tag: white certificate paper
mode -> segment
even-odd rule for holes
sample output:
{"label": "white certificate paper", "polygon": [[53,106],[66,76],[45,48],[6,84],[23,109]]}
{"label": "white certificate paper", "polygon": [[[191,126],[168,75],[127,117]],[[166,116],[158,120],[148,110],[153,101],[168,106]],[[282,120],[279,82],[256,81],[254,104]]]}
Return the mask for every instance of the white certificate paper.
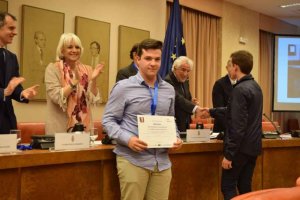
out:
{"label": "white certificate paper", "polygon": [[168,148],[173,147],[173,143],[177,141],[176,132],[176,128],[175,121],[174,117],[170,116],[166,116],[144,115],[137,115],[138,127],[139,135],[139,139],[147,143],[149,149],[150,148]]}

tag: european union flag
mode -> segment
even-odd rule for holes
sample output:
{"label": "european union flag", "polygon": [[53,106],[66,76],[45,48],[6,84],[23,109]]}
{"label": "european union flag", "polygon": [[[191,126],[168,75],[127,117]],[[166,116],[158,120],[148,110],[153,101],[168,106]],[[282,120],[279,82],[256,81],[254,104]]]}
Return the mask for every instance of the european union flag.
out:
{"label": "european union flag", "polygon": [[162,56],[161,67],[159,72],[162,78],[164,78],[168,73],[171,69],[174,61],[177,57],[186,55],[186,51],[185,42],[183,35],[183,31],[181,19],[181,12],[179,2],[179,0],[174,0],[172,10],[170,14],[170,17],[165,37],[164,44],[162,52]]}

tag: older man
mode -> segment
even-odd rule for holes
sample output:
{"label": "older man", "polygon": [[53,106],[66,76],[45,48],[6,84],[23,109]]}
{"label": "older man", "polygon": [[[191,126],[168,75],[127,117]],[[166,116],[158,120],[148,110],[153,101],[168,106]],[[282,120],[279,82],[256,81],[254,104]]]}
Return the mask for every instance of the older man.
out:
{"label": "older man", "polygon": [[184,132],[188,129],[191,121],[191,115],[196,112],[200,114],[200,107],[196,106],[197,99],[193,99],[189,90],[189,81],[188,79],[190,71],[193,69],[193,61],[185,56],[179,56],[174,62],[172,67],[172,71],[165,77],[165,81],[171,84],[174,88],[176,93],[175,100],[175,111],[176,123],[179,131]]}

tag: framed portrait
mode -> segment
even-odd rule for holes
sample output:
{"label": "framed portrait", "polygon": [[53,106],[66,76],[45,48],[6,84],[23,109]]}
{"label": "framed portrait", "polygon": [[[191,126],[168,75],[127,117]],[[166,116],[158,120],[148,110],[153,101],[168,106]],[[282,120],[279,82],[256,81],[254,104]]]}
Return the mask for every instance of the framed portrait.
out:
{"label": "framed portrait", "polygon": [[8,2],[4,0],[0,0],[0,12],[7,12],[8,10]]}
{"label": "framed portrait", "polygon": [[134,28],[126,26],[120,25],[119,28],[119,42],[118,47],[119,45],[118,52],[118,69],[128,66],[132,61],[130,58],[130,51],[133,45],[142,41],[142,40],[150,38],[150,31]]}
{"label": "framed portrait", "polygon": [[35,99],[38,100],[46,100],[46,92],[45,88],[44,79],[45,70],[48,64],[56,60],[56,50],[60,36],[64,31],[64,13],[23,5],[22,8],[22,31],[21,54],[21,69],[22,75],[26,80],[22,85],[26,88],[36,84],[40,85],[38,94]]}
{"label": "framed portrait", "polygon": [[97,86],[102,97],[102,103],[106,103],[108,99],[109,77],[109,63],[110,41],[110,23],[100,21],[92,19],[84,18],[85,17],[76,16],[75,21],[75,33],[80,39],[82,43],[84,50],[81,59],[81,63],[94,67],[98,64],[102,62],[105,64],[104,71],[105,72],[101,73],[97,80]]}

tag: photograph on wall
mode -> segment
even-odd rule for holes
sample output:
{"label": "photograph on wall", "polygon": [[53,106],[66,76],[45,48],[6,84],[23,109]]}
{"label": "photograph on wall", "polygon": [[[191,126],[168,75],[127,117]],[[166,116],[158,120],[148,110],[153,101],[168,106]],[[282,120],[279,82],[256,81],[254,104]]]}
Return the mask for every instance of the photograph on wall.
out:
{"label": "photograph on wall", "polygon": [[8,10],[8,2],[4,0],[0,0],[0,12],[7,12]]}
{"label": "photograph on wall", "polygon": [[82,17],[76,16],[75,21],[75,33],[80,39],[82,43],[84,50],[81,59],[80,59],[83,64],[89,65],[93,67],[100,63],[104,63],[104,70],[97,79],[97,86],[101,95],[102,99],[102,103],[106,103],[108,98],[109,78],[109,63],[110,41],[110,23],[100,21],[86,18]]}
{"label": "photograph on wall", "polygon": [[24,88],[26,88],[36,84],[40,85],[38,94],[34,100],[46,100],[46,93],[44,79],[45,75],[45,70],[50,62],[55,62],[56,50],[60,36],[64,31],[64,13],[23,5],[22,8],[22,40],[21,63],[21,69],[22,75],[26,80],[23,84]]}
{"label": "photograph on wall", "polygon": [[130,51],[133,45],[142,41],[142,40],[150,38],[150,31],[144,30],[139,29],[121,25],[119,27],[119,42],[118,47],[119,45],[118,52],[118,69],[120,69],[129,65],[132,61],[130,58]]}

